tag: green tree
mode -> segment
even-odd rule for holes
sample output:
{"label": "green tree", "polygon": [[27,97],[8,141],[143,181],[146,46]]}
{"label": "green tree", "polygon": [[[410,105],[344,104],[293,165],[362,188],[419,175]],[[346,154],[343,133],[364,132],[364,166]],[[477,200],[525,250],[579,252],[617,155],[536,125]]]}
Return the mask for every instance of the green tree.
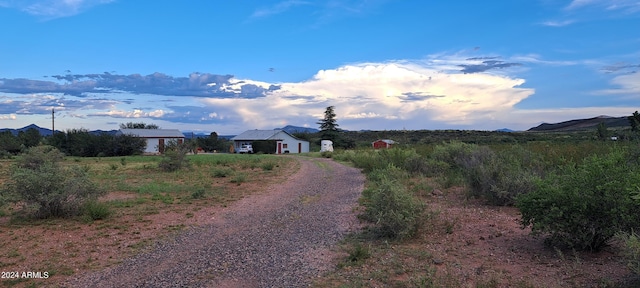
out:
{"label": "green tree", "polygon": [[339,126],[336,119],[336,114],[334,110],[334,106],[331,106],[327,107],[324,114],[324,118],[318,122],[316,123],[320,125],[320,131],[325,132],[329,131],[336,132],[338,131],[337,127]]}
{"label": "green tree", "polygon": [[221,151],[225,149],[225,147],[220,145],[220,141],[216,132],[211,132],[209,136],[210,137],[197,138],[197,145],[205,151],[207,152],[211,152],[215,150]]}
{"label": "green tree", "polygon": [[609,133],[607,129],[606,125],[604,122],[600,122],[597,127],[597,135],[598,139],[602,140],[606,140],[607,136],[608,138]]}
{"label": "green tree", "polygon": [[121,123],[120,125],[120,129],[159,129],[159,126],[155,124],[148,124],[141,122],[137,123],[131,122],[127,122],[129,123]]}
{"label": "green tree", "polygon": [[5,151],[12,154],[16,154],[20,152],[21,148],[21,144],[18,138],[13,135],[10,131],[2,131],[4,132],[0,132],[0,151]]}
{"label": "green tree", "polygon": [[23,145],[27,148],[33,147],[38,145],[40,142],[42,137],[37,129],[33,128],[29,128],[29,129],[25,131],[21,131],[18,133],[18,137]]}
{"label": "green tree", "polygon": [[334,106],[330,106],[326,108],[324,114],[324,118],[317,122],[320,126],[320,135],[322,140],[329,140],[333,141],[335,146],[339,146],[340,138],[337,121],[336,118],[336,114],[334,110]]}
{"label": "green tree", "polygon": [[628,119],[630,123],[633,132],[634,131],[640,131],[640,115],[637,110],[630,116],[628,116]]}

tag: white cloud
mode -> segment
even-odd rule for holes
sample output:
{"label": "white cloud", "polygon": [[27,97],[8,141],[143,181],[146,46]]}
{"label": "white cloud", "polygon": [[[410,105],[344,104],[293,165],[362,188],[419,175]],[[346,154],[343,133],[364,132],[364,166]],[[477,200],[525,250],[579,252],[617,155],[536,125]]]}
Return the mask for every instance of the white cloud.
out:
{"label": "white cloud", "polygon": [[292,0],[286,0],[269,7],[258,9],[250,16],[253,18],[260,18],[282,13],[296,6],[304,5],[308,5],[311,3],[306,1]]}
{"label": "white cloud", "polygon": [[112,110],[105,112],[99,112],[91,114],[90,116],[108,116],[118,118],[159,118],[169,113],[163,110],[155,110],[150,112],[146,112],[140,109],[135,109],[130,111],[120,110]]}
{"label": "white cloud", "polygon": [[546,21],[541,24],[545,26],[556,27],[562,27],[567,26],[576,22],[573,20],[565,20],[561,21]]}
{"label": "white cloud", "polygon": [[18,9],[32,15],[48,20],[57,18],[73,16],[83,12],[94,6],[111,3],[116,0],[9,0],[0,3],[0,6]]}
{"label": "white cloud", "polygon": [[16,114],[10,114],[6,115],[0,115],[0,120],[16,120],[17,118]]}
{"label": "white cloud", "polygon": [[636,0],[573,0],[566,8],[566,10],[574,10],[583,8],[591,6],[592,7],[597,7],[612,11],[623,11],[629,13],[633,13],[640,12],[640,1]]}
{"label": "white cloud", "polygon": [[617,76],[612,79],[611,83],[619,87],[615,89],[610,89],[598,91],[599,93],[608,94],[623,95],[627,95],[632,98],[640,98],[640,72],[635,73],[627,74]]}
{"label": "white cloud", "polygon": [[533,89],[519,88],[525,80],[487,72],[467,74],[462,73],[460,65],[464,63],[477,63],[477,59],[450,56],[448,60],[440,60],[429,58],[423,61],[397,61],[382,63],[366,63],[346,65],[335,69],[322,70],[307,81],[292,83],[279,83],[281,89],[269,93],[266,97],[254,99],[207,99],[202,101],[208,105],[232,111],[243,119],[247,129],[273,127],[275,123],[289,123],[315,126],[315,122],[321,118],[325,107],[332,105],[336,107],[341,127],[348,129],[377,129],[392,122],[407,122],[412,129],[428,129],[431,123],[439,127],[451,125],[469,125],[486,120],[491,120],[513,110],[513,106],[534,93]]}

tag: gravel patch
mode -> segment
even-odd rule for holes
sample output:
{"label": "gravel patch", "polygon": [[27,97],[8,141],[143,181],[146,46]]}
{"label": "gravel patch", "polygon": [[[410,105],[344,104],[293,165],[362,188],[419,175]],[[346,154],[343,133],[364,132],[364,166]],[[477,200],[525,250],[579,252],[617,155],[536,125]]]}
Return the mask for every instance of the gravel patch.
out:
{"label": "gravel patch", "polygon": [[300,170],[283,183],[266,187],[264,193],[247,197],[224,208],[217,214],[213,224],[191,228],[169,239],[159,242],[149,251],[127,260],[116,266],[76,278],[66,283],[65,287],[306,287],[314,278],[333,268],[334,252],[330,249],[347,234],[360,228],[354,209],[364,186],[364,177],[358,169],[343,166],[329,159],[316,159],[296,157],[301,163]]}

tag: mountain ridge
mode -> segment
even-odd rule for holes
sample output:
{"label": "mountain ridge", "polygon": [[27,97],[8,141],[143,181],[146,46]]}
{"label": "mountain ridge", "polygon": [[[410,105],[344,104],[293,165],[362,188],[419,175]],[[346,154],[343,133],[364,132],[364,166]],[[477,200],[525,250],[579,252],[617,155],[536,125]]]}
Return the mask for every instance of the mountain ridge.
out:
{"label": "mountain ridge", "polygon": [[599,124],[602,123],[608,128],[622,128],[631,127],[627,116],[619,117],[614,117],[603,115],[591,118],[579,119],[570,120],[556,123],[544,123],[526,130],[533,132],[561,132],[580,131],[596,129]]}

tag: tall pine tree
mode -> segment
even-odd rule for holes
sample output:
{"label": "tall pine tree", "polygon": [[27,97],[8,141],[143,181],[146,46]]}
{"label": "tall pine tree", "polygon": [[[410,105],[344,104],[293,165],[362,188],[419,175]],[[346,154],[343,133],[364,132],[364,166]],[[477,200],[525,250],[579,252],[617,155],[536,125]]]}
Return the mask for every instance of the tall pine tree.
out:
{"label": "tall pine tree", "polygon": [[336,114],[334,110],[334,106],[330,106],[325,109],[324,118],[317,122],[320,126],[320,133],[322,140],[331,140],[334,144],[338,144],[339,140],[339,135],[337,127],[339,126],[336,119]]}

